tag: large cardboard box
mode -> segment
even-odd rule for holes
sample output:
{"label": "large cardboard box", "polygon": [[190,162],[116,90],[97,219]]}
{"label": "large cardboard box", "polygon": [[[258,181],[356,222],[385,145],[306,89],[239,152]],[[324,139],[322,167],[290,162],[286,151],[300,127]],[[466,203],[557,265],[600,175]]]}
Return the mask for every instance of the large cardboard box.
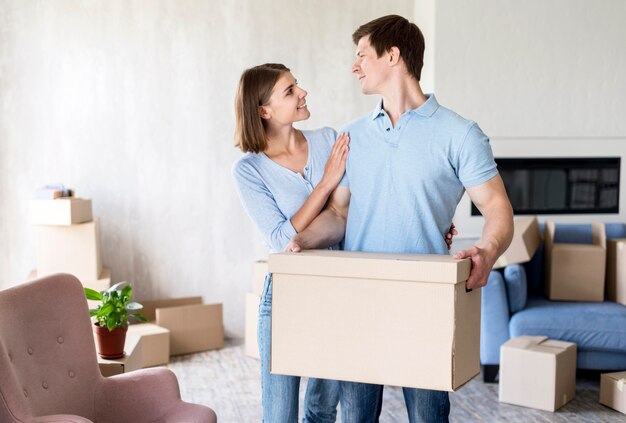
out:
{"label": "large cardboard box", "polygon": [[267,261],[255,261],[253,269],[253,277],[252,292],[257,295],[261,297],[263,290],[266,276],[268,272],[268,266]]}
{"label": "large cardboard box", "polygon": [[140,338],[141,345],[141,368],[169,364],[170,350],[170,330],[150,323],[137,324],[129,325],[128,331],[128,335]]}
{"label": "large cardboard box", "polygon": [[522,263],[530,261],[541,244],[542,238],[538,222],[536,216],[530,216],[526,217],[519,217],[514,220],[514,234],[513,239],[510,245],[503,255],[499,257],[493,268],[501,268],[511,264]]}
{"label": "large cardboard box", "polygon": [[257,333],[258,333],[258,326],[259,308],[261,297],[253,293],[247,293],[246,296],[245,319],[245,340],[244,351],[247,356],[258,359],[260,358]]}
{"label": "large cardboard box", "polygon": [[91,222],[67,226],[61,226],[41,225],[37,226],[38,234],[37,263],[37,272],[40,277],[55,273],[70,273],[82,281],[94,281],[99,279],[102,270],[100,244],[99,222],[97,219]]}
{"label": "large cardboard box", "polygon": [[[141,364],[142,358],[142,345],[140,337],[127,334],[124,350],[125,354],[123,358],[112,360],[102,358],[98,355],[97,357],[99,366],[101,373],[104,377],[107,377],[140,369],[142,368]],[[96,341],[94,335],[94,343]]]}
{"label": "large cardboard box", "polygon": [[552,300],[583,301],[603,301],[605,289],[606,247],[606,239],[604,223],[592,223],[592,244],[580,244],[554,243],[555,223],[547,220],[545,227],[545,295]]}
{"label": "large cardboard box", "polygon": [[[87,287],[95,290],[99,292],[107,290],[111,287],[111,269],[102,267],[102,272],[98,280],[92,281],[81,281],[84,287]],[[27,277],[27,281],[31,281],[37,279],[38,275],[36,270],[32,270]],[[88,300],[88,304],[90,309],[96,308],[100,303],[99,301]]]}
{"label": "large cardboard box", "polygon": [[608,300],[620,303],[626,306],[626,239],[611,239],[607,241],[607,269],[606,292]]}
{"label": "large cardboard box", "polygon": [[501,346],[500,358],[499,401],[553,412],[573,399],[575,395],[576,369],[576,344],[562,341],[552,340],[542,336],[523,336],[511,339]]}
{"label": "large cardboard box", "polygon": [[457,389],[479,373],[480,306],[481,302],[480,290],[466,291],[465,285],[471,266],[469,259],[456,260],[446,255],[384,254],[322,250],[313,250],[300,253],[285,253],[269,255],[269,271],[273,273],[273,293],[271,339],[271,373],[390,385],[452,391]]}
{"label": "large cardboard box", "polygon": [[69,225],[82,223],[92,221],[92,207],[91,200],[71,197],[64,197],[56,199],[32,199],[30,205],[30,223],[38,225]]}
{"label": "large cardboard box", "polygon": [[178,355],[220,348],[224,347],[223,309],[222,304],[202,304],[202,297],[188,297],[175,299],[152,301],[140,301],[144,308],[142,314],[149,320],[154,321],[158,326],[166,328],[170,331],[170,355]]}
{"label": "large cardboard box", "polygon": [[626,371],[623,372],[609,373],[601,375],[600,391],[600,403],[610,407],[622,413],[626,414]]}

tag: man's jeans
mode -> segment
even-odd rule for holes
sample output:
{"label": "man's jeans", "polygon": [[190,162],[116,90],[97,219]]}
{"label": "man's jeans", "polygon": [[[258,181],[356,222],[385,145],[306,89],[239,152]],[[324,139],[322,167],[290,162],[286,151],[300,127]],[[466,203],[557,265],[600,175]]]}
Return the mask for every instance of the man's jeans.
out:
{"label": "man's jeans", "polygon": [[[296,423],[298,419],[298,412],[300,377],[270,374],[270,342],[271,320],[272,290],[272,281],[271,274],[267,274],[259,310],[258,337],[261,367],[263,417],[263,423]],[[337,406],[339,399],[339,382],[329,380],[309,378],[305,396],[303,423],[317,423],[336,422]]]}
{"label": "man's jeans", "polygon": [[[382,391],[383,387],[379,385],[345,382],[341,382],[341,399],[342,423],[376,423],[381,410]],[[410,388],[403,388],[405,402],[410,423],[447,423],[450,410],[449,392]]]}

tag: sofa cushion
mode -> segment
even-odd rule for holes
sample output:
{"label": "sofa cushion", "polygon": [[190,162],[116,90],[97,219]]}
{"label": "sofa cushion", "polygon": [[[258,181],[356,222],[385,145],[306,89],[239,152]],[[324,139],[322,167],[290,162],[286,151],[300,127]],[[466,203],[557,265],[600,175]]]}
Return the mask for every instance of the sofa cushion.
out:
{"label": "sofa cushion", "polygon": [[527,296],[527,286],[526,273],[524,267],[518,264],[506,266],[504,272],[504,278],[509,306],[509,310],[511,313],[515,313],[522,309],[526,306]]}
{"label": "sofa cushion", "polygon": [[593,351],[626,352],[626,307],[620,304],[611,302],[594,303],[588,302],[556,302],[547,300],[543,298],[529,298],[525,309],[513,315],[509,324],[511,338],[523,335],[539,335],[547,337],[576,343],[579,350]]}

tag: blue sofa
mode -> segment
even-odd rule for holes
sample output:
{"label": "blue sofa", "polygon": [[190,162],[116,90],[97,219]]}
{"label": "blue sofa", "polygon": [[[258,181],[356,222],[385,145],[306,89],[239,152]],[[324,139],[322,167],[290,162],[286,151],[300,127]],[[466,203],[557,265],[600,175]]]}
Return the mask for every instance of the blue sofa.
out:
{"label": "blue sofa", "polygon": [[[626,370],[626,306],[612,302],[579,302],[551,301],[546,298],[543,292],[544,270],[544,250],[542,245],[529,263],[508,266],[491,272],[487,286],[482,289],[482,303],[480,357],[485,382],[496,382],[500,358],[500,346],[509,339],[523,335],[542,335],[551,338],[577,343],[577,368],[596,370]],[[591,225],[575,224],[557,224],[554,239],[555,243],[591,243]],[[626,224],[606,224],[607,239],[626,238]]]}

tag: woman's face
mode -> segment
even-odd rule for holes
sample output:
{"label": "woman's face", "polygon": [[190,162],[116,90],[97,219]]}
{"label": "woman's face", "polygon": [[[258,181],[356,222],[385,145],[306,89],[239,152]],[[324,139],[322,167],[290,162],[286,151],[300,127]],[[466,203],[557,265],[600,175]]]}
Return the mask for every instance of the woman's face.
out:
{"label": "woman's face", "polygon": [[263,119],[267,119],[268,123],[275,124],[289,125],[295,122],[305,120],[311,116],[306,105],[306,97],[308,93],[297,85],[297,82],[290,72],[284,72],[274,86],[269,102],[265,105],[261,107],[261,115]]}

